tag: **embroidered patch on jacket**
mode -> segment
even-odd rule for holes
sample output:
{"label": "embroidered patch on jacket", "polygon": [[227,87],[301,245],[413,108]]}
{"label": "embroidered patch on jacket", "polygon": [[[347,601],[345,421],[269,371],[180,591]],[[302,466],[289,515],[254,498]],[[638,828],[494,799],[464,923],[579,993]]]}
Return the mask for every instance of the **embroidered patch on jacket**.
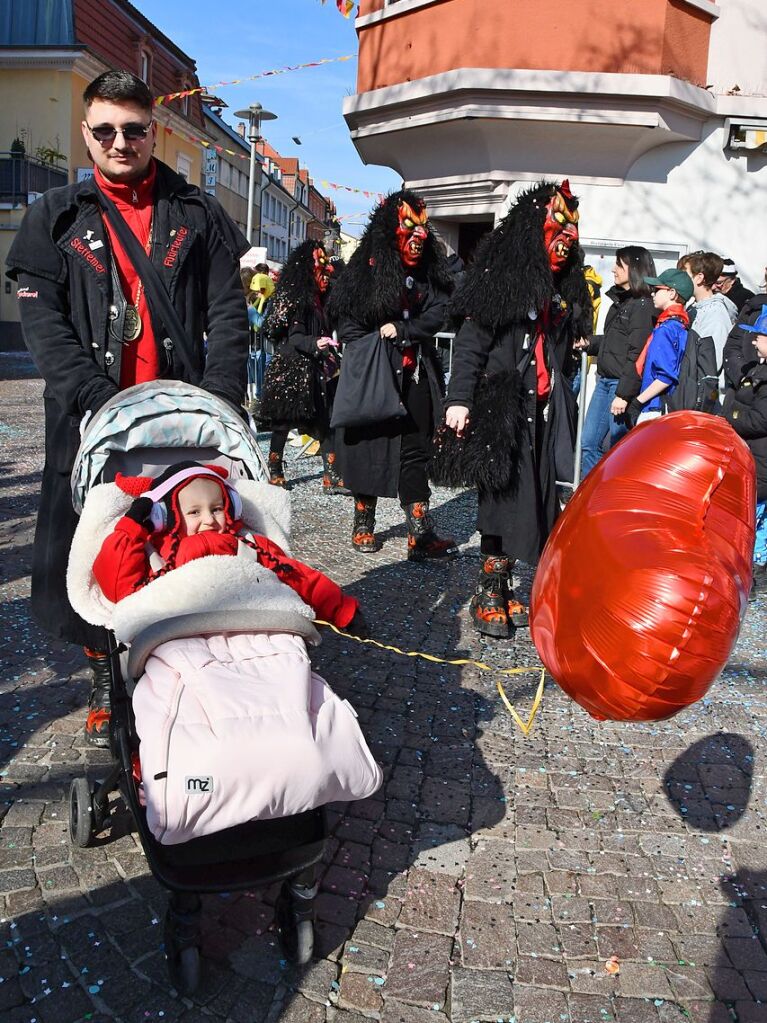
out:
{"label": "embroidered patch on jacket", "polygon": [[17,297],[19,300],[26,299],[36,299],[39,297],[39,293],[36,289],[34,291],[27,287],[20,287],[17,291]]}
{"label": "embroidered patch on jacket", "polygon": [[75,237],[70,242],[71,248],[89,265],[98,273],[102,274],[106,273],[106,269],[104,265],[92,251],[89,246],[84,240]]}
{"label": "embroidered patch on jacket", "polygon": [[179,229],[163,261],[164,267],[172,268],[176,262],[181,248],[188,235],[188,229],[182,226]]}

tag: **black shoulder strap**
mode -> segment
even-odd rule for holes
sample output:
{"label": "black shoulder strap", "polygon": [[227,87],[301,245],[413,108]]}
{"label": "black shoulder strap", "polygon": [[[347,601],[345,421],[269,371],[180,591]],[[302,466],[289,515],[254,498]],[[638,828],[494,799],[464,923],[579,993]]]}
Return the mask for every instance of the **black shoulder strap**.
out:
{"label": "black shoulder strap", "polygon": [[143,282],[146,297],[152,313],[164,326],[192,383],[199,375],[190,362],[187,350],[187,333],[179,318],[162,281],[156,269],[128,225],[111,200],[98,186],[96,192],[100,203],[117,235],[124,250]]}

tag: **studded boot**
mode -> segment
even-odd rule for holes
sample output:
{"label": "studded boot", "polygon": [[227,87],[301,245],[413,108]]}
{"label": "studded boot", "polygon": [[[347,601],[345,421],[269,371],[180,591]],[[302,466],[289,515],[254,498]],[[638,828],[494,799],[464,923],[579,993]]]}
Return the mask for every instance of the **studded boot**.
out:
{"label": "studded boot", "polygon": [[377,498],[364,495],[355,495],[355,504],[352,537],[352,543],[355,550],[360,553],[371,553],[380,549],[380,545],[374,536],[375,516]]}
{"label": "studded boot", "polygon": [[284,468],[282,455],[278,452],[270,450],[268,458],[269,483],[287,490],[287,481],[284,472]]}
{"label": "studded boot", "polygon": [[430,515],[428,502],[415,502],[403,506],[408,527],[408,560],[413,561],[438,560],[452,557],[456,552],[457,546],[454,540],[440,538],[436,532]]}
{"label": "studded boot", "polygon": [[323,453],[323,459],[324,471],[322,483],[323,493],[333,495],[351,496],[351,492],[346,486],[336,467],[336,454],[333,452]]}
{"label": "studded boot", "polygon": [[481,634],[497,638],[507,638],[509,634],[509,623],[507,601],[509,563],[508,558],[497,556],[485,556],[480,569],[476,590],[470,601],[469,611],[472,622],[476,630]]}
{"label": "studded boot", "polygon": [[89,711],[85,727],[85,737],[89,745],[108,748],[111,716],[111,674],[108,656],[104,652],[83,648],[92,673],[91,690],[89,701]]}
{"label": "studded boot", "polygon": [[507,613],[509,624],[515,628],[526,628],[529,624],[529,615],[527,607],[517,600],[514,593],[511,582],[511,572],[514,562],[510,560],[507,578],[506,597]]}

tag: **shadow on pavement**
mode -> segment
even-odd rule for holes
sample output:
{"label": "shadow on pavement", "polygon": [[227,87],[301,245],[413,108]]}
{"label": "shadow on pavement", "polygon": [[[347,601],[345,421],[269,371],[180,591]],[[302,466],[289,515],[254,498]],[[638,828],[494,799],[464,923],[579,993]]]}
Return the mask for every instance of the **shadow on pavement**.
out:
{"label": "shadow on pavement", "polygon": [[[733,1019],[740,1023],[756,1023],[767,1018],[767,879],[767,873],[744,868],[736,870],[730,852],[725,849],[724,862],[733,869],[718,880],[728,907],[717,924],[719,947],[715,954],[706,947],[710,943],[701,938],[698,942],[699,966],[706,968],[709,983],[717,999],[710,1007],[707,1023],[722,1023]],[[663,780],[669,800],[690,829],[710,833],[722,833],[735,827],[747,811],[751,794],[755,755],[751,742],[743,736],[724,732],[706,737],[693,745],[668,768]],[[735,857],[741,855],[736,844]]]}

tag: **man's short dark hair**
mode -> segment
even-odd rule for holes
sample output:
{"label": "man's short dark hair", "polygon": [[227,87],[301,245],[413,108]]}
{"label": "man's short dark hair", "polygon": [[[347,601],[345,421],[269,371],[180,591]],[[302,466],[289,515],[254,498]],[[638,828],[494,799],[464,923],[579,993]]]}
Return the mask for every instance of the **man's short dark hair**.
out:
{"label": "man's short dark hair", "polygon": [[268,264],[264,263],[257,263],[254,269],[255,273],[265,274],[269,275],[269,268]]}
{"label": "man's short dark hair", "polygon": [[100,75],[89,84],[83,94],[83,101],[87,110],[96,99],[121,103],[134,103],[148,112],[152,111],[154,101],[151,93],[145,82],[132,73],[125,70],[111,70]]}

